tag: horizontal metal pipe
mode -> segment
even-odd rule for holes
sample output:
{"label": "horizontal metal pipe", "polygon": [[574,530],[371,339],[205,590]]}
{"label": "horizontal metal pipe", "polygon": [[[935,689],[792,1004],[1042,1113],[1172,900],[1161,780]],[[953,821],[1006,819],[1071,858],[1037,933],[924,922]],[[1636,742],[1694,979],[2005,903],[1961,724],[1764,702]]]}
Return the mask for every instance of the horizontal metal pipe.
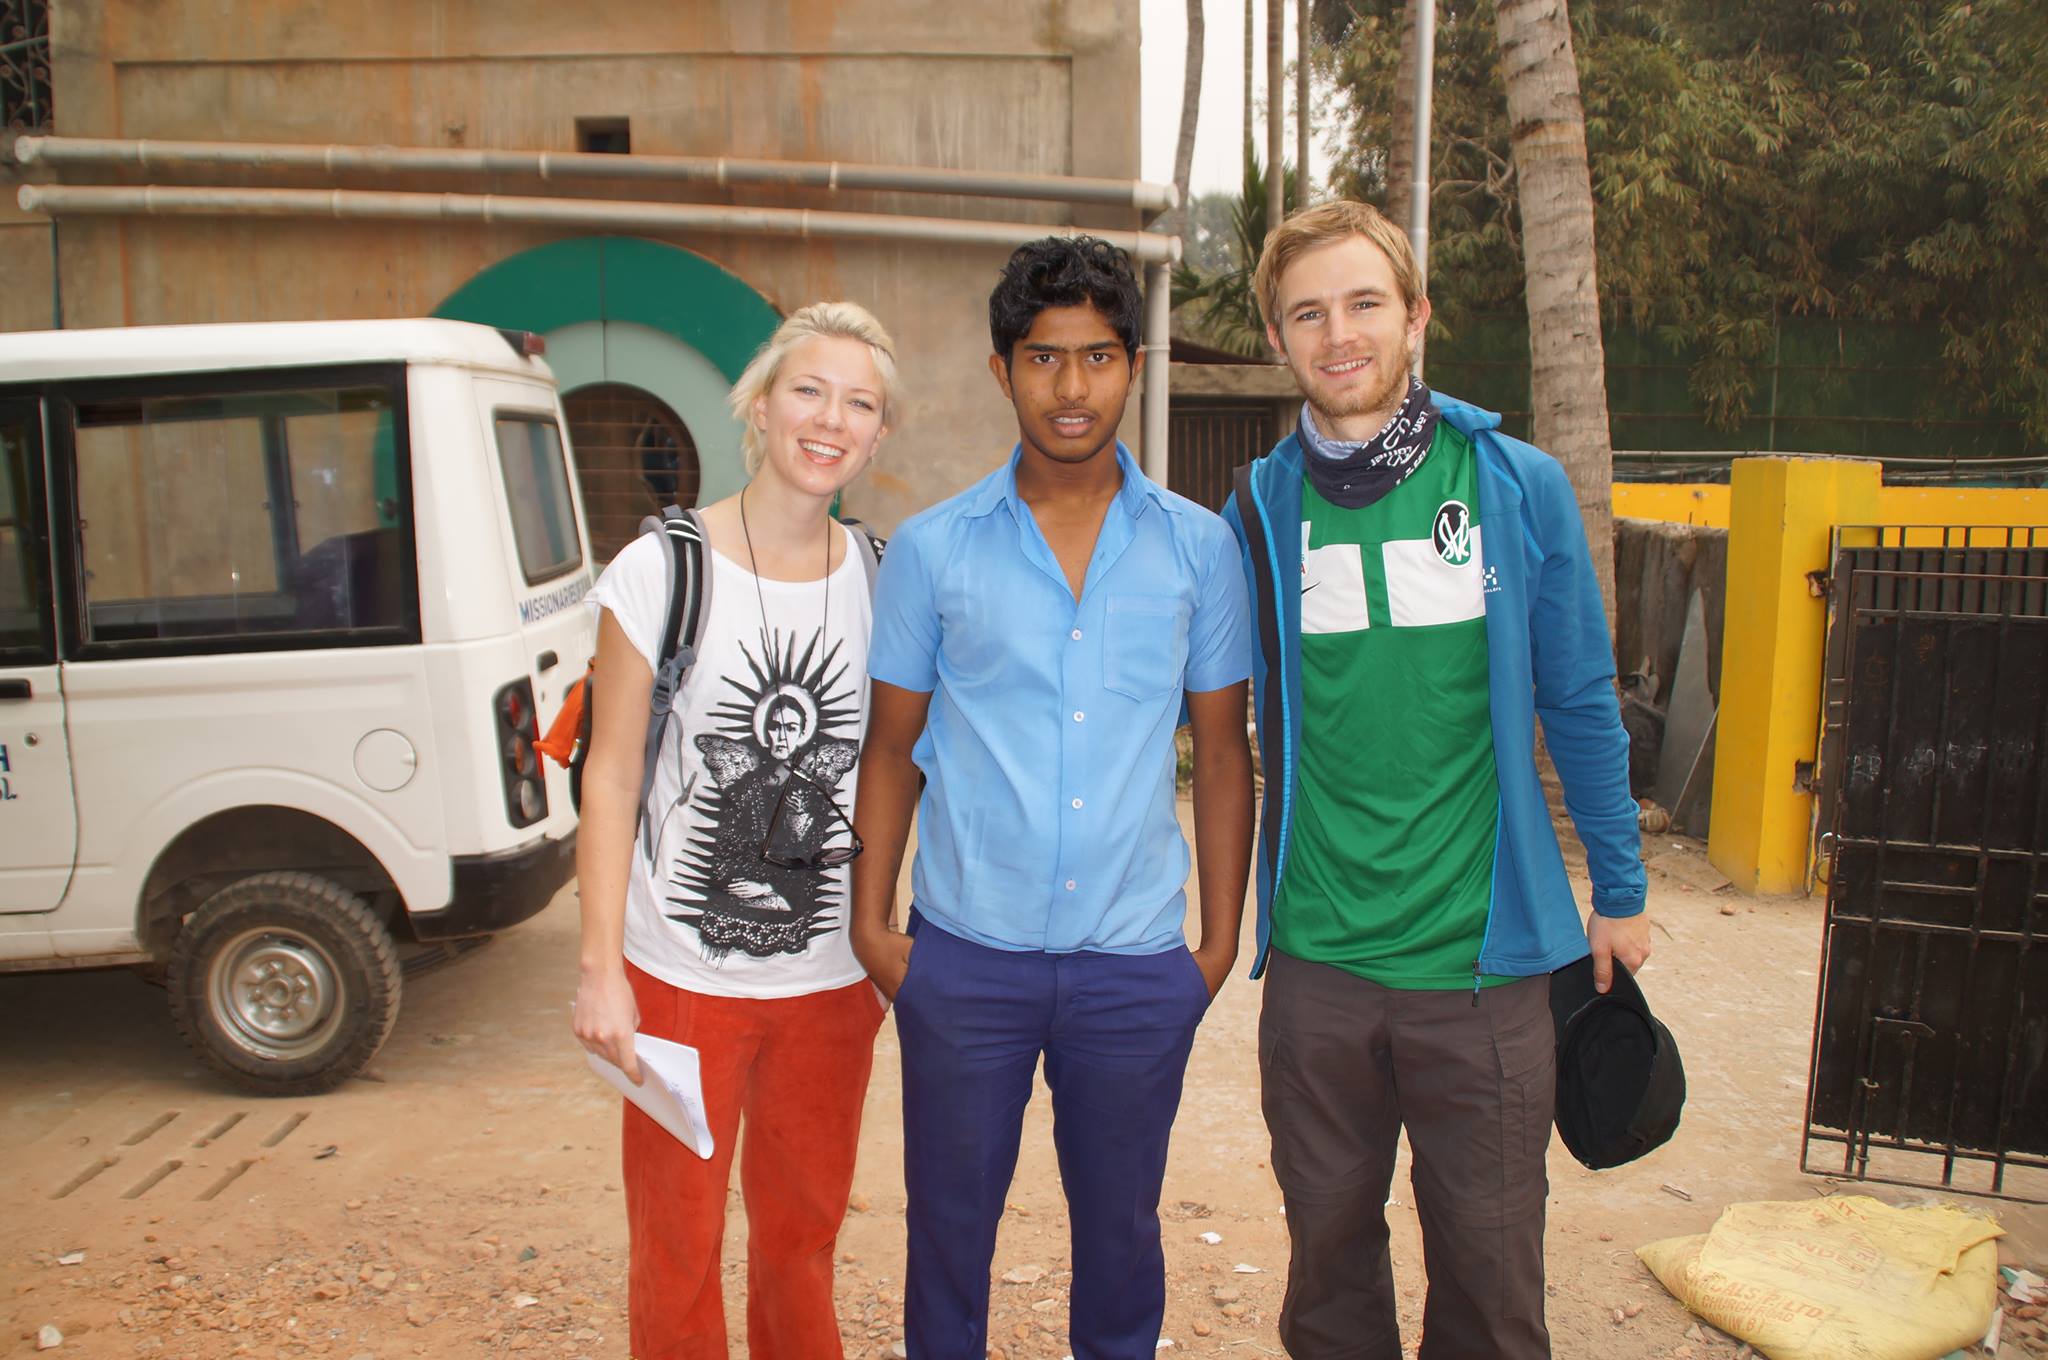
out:
{"label": "horizontal metal pipe", "polygon": [[374,146],[147,140],[29,136],[17,139],[14,153],[22,163],[67,167],[101,166],[145,170],[234,169],[374,174],[523,175],[549,179],[640,180],[725,186],[756,185],[1024,199],[1123,207],[1154,214],[1173,209],[1180,198],[1175,186],[1144,181],[1037,174],[1009,174],[904,166],[632,154]]}
{"label": "horizontal metal pipe", "polygon": [[657,232],[704,231],[793,236],[943,242],[1011,247],[1049,235],[1094,235],[1126,250],[1138,264],[1177,261],[1181,247],[1179,237],[1140,232],[1084,229],[1069,226],[723,205],[350,190],[112,186],[23,185],[16,196],[21,208],[52,216],[314,217],[557,226]]}

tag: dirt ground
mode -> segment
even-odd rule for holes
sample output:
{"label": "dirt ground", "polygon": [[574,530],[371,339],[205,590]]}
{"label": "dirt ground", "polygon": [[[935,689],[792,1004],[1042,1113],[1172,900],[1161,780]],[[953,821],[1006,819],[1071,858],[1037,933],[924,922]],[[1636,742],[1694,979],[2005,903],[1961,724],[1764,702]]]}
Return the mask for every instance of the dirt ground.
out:
{"label": "dirt ground", "polygon": [[[322,1099],[269,1101],[227,1091],[180,1047],[160,993],[127,972],[0,977],[0,1302],[0,1354],[31,1354],[45,1324],[64,1334],[59,1353],[110,1357],[493,1356],[514,1352],[605,1360],[626,1355],[617,1100],[586,1069],[568,1029],[578,922],[572,888],[540,916],[455,965],[409,981],[397,1029],[367,1076]],[[1644,986],[1682,1045],[1691,1092],[1683,1125],[1673,1143],[1627,1169],[1586,1173],[1553,1141],[1548,1252],[1554,1353],[1565,1360],[1736,1355],[1733,1341],[1701,1330],[1634,1259],[1638,1244],[1704,1230],[1730,1201],[1805,1198],[1845,1187],[1798,1169],[1820,932],[1817,902],[1739,898],[1724,889],[1694,842],[1648,838],[1656,953]],[[1162,1204],[1170,1285],[1165,1330],[1176,1354],[1280,1356],[1275,1327],[1288,1250],[1259,1107],[1254,1041],[1260,990],[1239,969],[1199,1032]],[[890,1024],[881,1033],[851,1211],[841,1238],[840,1315],[850,1357],[900,1355],[903,1242],[898,1046]],[[997,1250],[990,1353],[1010,1359],[1065,1356],[1066,1226],[1043,1088],[1028,1112],[1024,1150]],[[1423,1299],[1419,1239],[1403,1158],[1390,1208],[1403,1324],[1412,1354]],[[2040,1267],[2048,1255],[2048,1209],[1968,1198],[2007,1227],[2001,1259]],[[733,1355],[745,1355],[744,1215],[733,1197],[725,1269]],[[1874,1186],[1855,1191],[1909,1203],[1926,1192]]]}

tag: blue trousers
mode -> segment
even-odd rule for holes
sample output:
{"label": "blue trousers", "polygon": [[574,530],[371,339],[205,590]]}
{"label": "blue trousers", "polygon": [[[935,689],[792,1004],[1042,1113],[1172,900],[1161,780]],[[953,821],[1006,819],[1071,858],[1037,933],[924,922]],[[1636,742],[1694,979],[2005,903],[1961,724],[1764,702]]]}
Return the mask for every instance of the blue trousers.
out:
{"label": "blue trousers", "polygon": [[1016,1165],[1023,1117],[1041,1052],[1054,1109],[1054,1139],[1069,1209],[1073,1273],[1069,1337],[1074,1360],[1149,1360],[1154,1357],[1164,1309],[1163,1256],[1157,1210],[1173,1121],[1195,1030],[1210,1000],[1206,982],[1186,948],[1145,956],[1004,951],[977,945],[923,921],[895,1005],[902,1056],[908,1233],[906,1340],[910,1360],[980,1360],[986,1351],[990,1272],[997,1230]]}

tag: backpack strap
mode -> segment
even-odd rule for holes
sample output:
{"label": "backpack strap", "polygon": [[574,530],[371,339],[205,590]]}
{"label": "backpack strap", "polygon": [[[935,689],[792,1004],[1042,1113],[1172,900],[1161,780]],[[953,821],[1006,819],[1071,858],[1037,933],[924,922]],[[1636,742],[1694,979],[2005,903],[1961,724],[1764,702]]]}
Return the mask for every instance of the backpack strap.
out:
{"label": "backpack strap", "polygon": [[701,517],[696,510],[670,506],[659,517],[649,516],[642,523],[641,532],[661,534],[665,549],[668,605],[663,627],[660,659],[654,673],[644,751],[640,801],[643,850],[650,859],[654,856],[655,819],[648,815],[660,749],[676,695],[697,656],[697,645],[708,608],[711,579],[704,560],[706,537]]}
{"label": "backpack strap", "polygon": [[886,546],[886,540],[876,534],[861,520],[850,518],[838,521],[848,528],[853,529],[856,545],[860,553],[870,594],[874,592],[881,558]]}

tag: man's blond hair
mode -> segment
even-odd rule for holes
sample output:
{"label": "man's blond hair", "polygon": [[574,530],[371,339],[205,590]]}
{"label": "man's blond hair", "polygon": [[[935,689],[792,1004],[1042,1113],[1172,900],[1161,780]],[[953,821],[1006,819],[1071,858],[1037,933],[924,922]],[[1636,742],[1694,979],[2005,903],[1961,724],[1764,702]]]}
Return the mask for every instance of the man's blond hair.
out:
{"label": "man's blond hair", "polygon": [[1263,320],[1277,330],[1280,326],[1278,289],[1286,269],[1306,251],[1356,235],[1379,247],[1389,259],[1404,307],[1411,315],[1426,291],[1407,235],[1372,205],[1349,200],[1335,200],[1296,212],[1268,235],[1254,278],[1254,289]]}
{"label": "man's blond hair", "polygon": [[879,321],[861,305],[845,301],[822,301],[802,307],[785,319],[766,343],[761,346],[734,385],[729,400],[732,414],[741,427],[745,467],[750,476],[758,472],[765,453],[761,434],[752,420],[752,405],[773,387],[792,349],[810,338],[844,338],[868,345],[882,384],[882,424],[895,429],[901,417],[904,396],[895,361],[893,340]]}

